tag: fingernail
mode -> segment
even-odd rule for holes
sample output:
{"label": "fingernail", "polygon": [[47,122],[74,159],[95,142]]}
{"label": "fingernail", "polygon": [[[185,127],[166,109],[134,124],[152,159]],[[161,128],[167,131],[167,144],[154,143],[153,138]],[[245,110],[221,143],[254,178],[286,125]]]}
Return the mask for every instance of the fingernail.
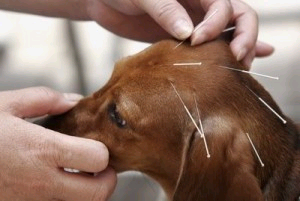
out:
{"label": "fingernail", "polygon": [[193,28],[186,20],[182,19],[178,20],[177,20],[174,25],[173,29],[175,33],[176,34],[178,39],[185,39],[187,38],[192,34]]}
{"label": "fingernail", "polygon": [[242,48],[239,52],[237,56],[237,61],[241,61],[246,55],[247,51],[245,48]]}
{"label": "fingernail", "polygon": [[64,93],[63,95],[67,101],[73,102],[77,102],[83,98],[83,96],[79,94],[73,93]]}
{"label": "fingernail", "polygon": [[201,31],[196,33],[195,32],[192,36],[191,41],[191,46],[194,46],[200,44],[204,42],[206,38],[206,35]]}

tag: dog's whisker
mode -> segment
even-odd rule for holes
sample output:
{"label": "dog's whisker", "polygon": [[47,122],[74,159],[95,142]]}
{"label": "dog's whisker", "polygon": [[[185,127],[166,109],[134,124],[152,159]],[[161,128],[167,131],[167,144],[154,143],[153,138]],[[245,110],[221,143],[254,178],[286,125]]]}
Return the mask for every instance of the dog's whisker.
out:
{"label": "dog's whisker", "polygon": [[202,65],[202,62],[197,62],[193,63],[175,63],[172,65],[176,66],[180,66],[193,65]]}
{"label": "dog's whisker", "polygon": [[[194,33],[200,28],[208,21],[218,12],[218,9],[215,10],[215,11],[204,20],[198,25],[196,27],[193,32]],[[175,49],[185,42],[187,39],[186,39],[182,41],[173,48],[174,49]]]}
{"label": "dog's whisker", "polygon": [[261,159],[256,148],[255,147],[248,133],[246,133],[248,139],[257,157],[262,167],[264,167],[264,164]]}
{"label": "dog's whisker", "polygon": [[207,153],[207,157],[210,158],[210,155],[206,139],[203,128],[202,123],[200,116],[200,114],[197,104],[198,106],[197,101],[194,93],[194,99],[195,103],[198,116],[200,127],[202,132],[201,135],[201,139],[202,137],[205,145],[205,148]]}
{"label": "dog's whisker", "polygon": [[245,70],[237,69],[225,66],[218,66],[218,67],[227,69],[235,71],[237,71],[241,72],[255,75],[268,78],[273,79],[279,80],[279,77],[275,77],[271,76],[258,73],[254,72],[247,71]]}
{"label": "dog's whisker", "polygon": [[236,28],[235,26],[231,27],[230,27],[226,29],[225,29],[222,31],[223,33],[226,32],[233,30],[237,29]]}
{"label": "dog's whisker", "polygon": [[[177,90],[172,82],[170,82],[170,83],[174,90],[176,94],[180,100],[186,112],[193,123],[197,130],[200,134],[202,133],[200,129],[192,116],[184,102]],[[208,151],[207,158],[210,158],[210,155]]]}
{"label": "dog's whisker", "polygon": [[288,122],[282,117],[269,105],[260,97],[252,90],[247,86],[245,85],[247,89],[259,99],[263,104],[277,116],[283,123],[284,124],[285,124]]}

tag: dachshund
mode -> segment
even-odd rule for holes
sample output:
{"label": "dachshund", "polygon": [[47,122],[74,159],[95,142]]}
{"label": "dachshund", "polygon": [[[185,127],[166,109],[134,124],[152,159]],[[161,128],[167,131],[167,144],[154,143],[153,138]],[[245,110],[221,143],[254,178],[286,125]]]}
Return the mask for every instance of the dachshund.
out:
{"label": "dachshund", "polygon": [[[193,47],[185,43],[176,48],[177,42],[173,40],[165,40],[154,44],[138,54],[122,59],[116,63],[113,75],[104,87],[92,95],[81,100],[73,109],[66,113],[58,116],[52,116],[45,121],[44,126],[63,133],[97,140],[102,142],[108,147],[110,155],[109,165],[118,172],[133,170],[143,172],[157,181],[165,191],[169,199],[175,201],[194,201],[198,200],[217,201],[263,201],[297,201],[300,195],[300,138],[299,131],[294,123],[283,114],[268,92],[251,75],[219,67],[225,66],[241,70],[248,70],[234,58],[227,43],[221,40],[217,40]],[[208,159],[203,138],[205,136],[210,156]],[[174,63],[195,63],[199,64],[175,66]],[[199,133],[195,123],[203,127],[203,133]],[[276,115],[259,99],[261,99],[278,114]],[[250,141],[252,142],[259,155],[256,155]],[[284,119],[288,122],[283,122],[277,115]]]}

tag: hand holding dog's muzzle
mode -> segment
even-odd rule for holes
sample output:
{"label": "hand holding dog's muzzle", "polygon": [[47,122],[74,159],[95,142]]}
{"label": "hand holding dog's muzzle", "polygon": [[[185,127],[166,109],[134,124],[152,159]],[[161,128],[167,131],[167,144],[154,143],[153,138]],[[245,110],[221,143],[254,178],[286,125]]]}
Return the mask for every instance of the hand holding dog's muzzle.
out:
{"label": "hand holding dog's muzzle", "polygon": [[[22,118],[29,118],[41,116],[49,114],[57,114],[65,112],[73,107],[81,97],[74,94],[62,94],[46,88],[31,88],[22,90],[2,92],[0,94],[0,150],[1,154],[0,163],[0,194],[1,200],[68,200],[72,201],[77,200],[106,200],[112,192],[116,183],[116,176],[113,170],[107,167],[108,161],[108,150],[102,143],[88,139],[82,139],[61,134],[27,122]],[[70,168],[77,169],[83,172],[99,173],[95,176],[91,176],[87,174],[77,174],[65,172],[63,168]]]}

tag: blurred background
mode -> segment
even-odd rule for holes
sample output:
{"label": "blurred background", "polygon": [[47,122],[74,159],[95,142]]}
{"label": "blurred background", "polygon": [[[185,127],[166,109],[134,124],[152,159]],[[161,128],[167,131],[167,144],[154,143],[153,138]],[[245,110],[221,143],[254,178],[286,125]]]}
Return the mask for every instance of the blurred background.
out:
{"label": "blurred background", "polygon": [[[86,95],[98,90],[110,77],[115,61],[121,58],[143,50],[149,44],[132,41],[121,38],[105,30],[93,22],[75,22],[64,20],[10,12],[0,11],[0,91],[41,85],[50,87],[63,92],[78,92]],[[273,96],[284,112],[296,122],[300,123],[300,77],[300,0],[263,0],[246,0],[258,13],[260,20],[259,29],[260,27],[259,39],[273,45],[276,50],[272,56],[264,59],[256,59],[253,64],[252,70],[256,72],[280,77],[279,81],[256,77]],[[147,201],[164,200],[164,195],[156,184],[140,173],[131,172],[121,175],[115,195],[110,200],[117,201]]]}

